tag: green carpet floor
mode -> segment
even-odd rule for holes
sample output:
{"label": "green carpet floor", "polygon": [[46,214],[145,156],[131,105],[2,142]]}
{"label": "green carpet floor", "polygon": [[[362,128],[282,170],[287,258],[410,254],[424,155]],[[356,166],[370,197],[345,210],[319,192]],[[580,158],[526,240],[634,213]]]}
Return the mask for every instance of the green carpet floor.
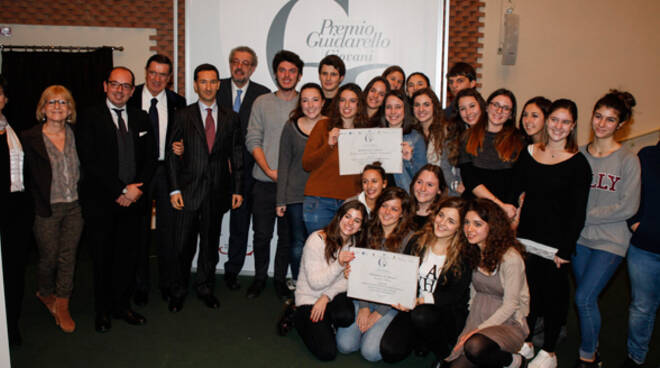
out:
{"label": "green carpet floor", "polygon": [[[95,367],[193,367],[197,368],[242,366],[249,367],[367,367],[375,365],[362,359],[359,353],[338,356],[336,361],[328,363],[319,362],[309,353],[295,331],[282,338],[276,334],[275,325],[283,307],[276,297],[271,282],[260,298],[248,300],[244,293],[251,280],[249,277],[240,277],[242,288],[237,291],[228,291],[219,275],[215,293],[222,302],[219,310],[209,310],[193,294],[186,299],[183,310],[176,314],[170,313],[156,290],[152,291],[149,305],[136,309],[148,319],[147,325],[136,327],[114,319],[110,333],[101,334],[94,332],[94,321],[91,260],[83,248],[78,264],[74,294],[71,304],[71,313],[77,324],[77,330],[71,334],[61,332],[50,315],[34,296],[36,288],[34,258],[30,263],[27,273],[27,284],[21,326],[24,344],[11,350],[12,367]],[[619,270],[601,299],[603,322],[600,344],[600,349],[605,368],[618,367],[625,357],[629,292],[627,272],[624,265]],[[569,313],[568,336],[558,347],[559,367],[573,367],[577,358],[578,334],[574,307]],[[646,366],[652,368],[660,367],[660,321],[656,326]],[[376,363],[382,367],[428,367],[433,359],[430,355],[424,358],[412,356],[397,364]],[[152,271],[157,263],[152,258]]]}

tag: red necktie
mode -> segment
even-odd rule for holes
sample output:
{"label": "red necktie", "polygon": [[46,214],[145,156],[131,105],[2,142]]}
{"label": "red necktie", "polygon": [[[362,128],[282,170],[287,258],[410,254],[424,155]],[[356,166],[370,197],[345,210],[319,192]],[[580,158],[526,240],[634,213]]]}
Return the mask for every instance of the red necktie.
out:
{"label": "red necktie", "polygon": [[207,115],[205,121],[205,131],[206,137],[209,153],[212,151],[213,143],[214,145],[215,133],[215,126],[211,108],[207,108]]}

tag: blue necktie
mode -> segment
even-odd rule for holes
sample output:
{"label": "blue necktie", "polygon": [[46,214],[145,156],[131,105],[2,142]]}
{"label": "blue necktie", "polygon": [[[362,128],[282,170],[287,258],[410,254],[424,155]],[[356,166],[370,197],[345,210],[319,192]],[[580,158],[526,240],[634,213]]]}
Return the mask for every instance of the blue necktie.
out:
{"label": "blue necktie", "polygon": [[238,89],[237,92],[237,94],[234,102],[233,107],[234,112],[238,113],[240,109],[241,102],[241,98],[242,90]]}

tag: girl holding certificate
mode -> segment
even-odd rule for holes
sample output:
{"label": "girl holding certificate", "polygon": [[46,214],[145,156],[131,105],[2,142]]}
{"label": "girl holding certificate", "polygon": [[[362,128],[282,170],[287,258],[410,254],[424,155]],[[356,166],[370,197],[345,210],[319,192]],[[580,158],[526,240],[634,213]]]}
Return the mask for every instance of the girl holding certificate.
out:
{"label": "girl holding certificate", "polygon": [[388,92],[385,98],[385,105],[384,114],[381,124],[382,127],[393,128],[401,128],[403,132],[402,154],[403,162],[403,169],[402,173],[393,174],[395,185],[407,191],[408,191],[414,175],[427,163],[426,158],[426,146],[423,136],[417,129],[415,120],[411,113],[407,99],[402,91],[395,91]]}
{"label": "girl holding certificate", "polygon": [[[374,211],[377,215],[368,223],[365,245],[368,248],[400,253],[409,235],[410,213],[409,197],[405,191],[397,187],[391,187],[385,189],[377,201]],[[337,330],[337,347],[340,352],[347,354],[359,350],[364,358],[373,362],[381,360],[380,345],[382,336],[389,324],[396,315],[397,311],[390,306],[361,300],[353,300],[356,318],[351,325]],[[350,271],[350,264],[345,273],[346,277]]]}
{"label": "girl holding certificate", "polygon": [[460,141],[460,137],[464,129],[464,124],[460,122],[445,121],[444,114],[439,101],[433,90],[429,88],[425,88],[415,92],[412,97],[413,101],[413,109],[414,115],[418,122],[427,143],[427,150],[426,155],[428,163],[434,164],[441,167],[444,179],[449,189],[448,196],[459,196],[464,190],[460,175],[460,170],[456,166],[458,161]]}
{"label": "girl holding certificate", "polygon": [[465,195],[489,199],[499,205],[511,220],[515,216],[517,207],[513,204],[518,200],[513,194],[512,187],[512,177],[513,167],[523,147],[523,141],[515,126],[514,121],[516,114],[516,101],[513,93],[505,89],[499,89],[492,93],[488,99],[487,119],[480,119],[473,127],[468,130],[462,148],[459,160],[463,181],[466,188]]}
{"label": "girl holding certificate", "polygon": [[431,215],[432,221],[427,222],[421,231],[407,245],[404,253],[420,257],[419,277],[416,307],[409,311],[402,308],[387,329],[381,341],[381,352],[384,361],[391,362],[399,361],[407,357],[416,345],[428,349],[434,353],[438,362],[448,355],[465,323],[468,313],[469,287],[473,271],[479,261],[479,251],[476,246],[467,243],[462,228],[468,202],[460,198],[454,197],[443,200],[436,206]]}
{"label": "girl holding certificate", "polygon": [[359,192],[359,175],[339,175],[339,157],[337,145],[340,129],[365,128],[367,124],[364,101],[360,88],[355,83],[349,83],[340,87],[330,106],[330,117],[319,121],[310,134],[302,158],[303,169],[310,173],[304,190],[303,211],[303,218],[307,232],[311,233],[324,227],[331,221],[343,201]]}
{"label": "girl holding certificate", "polygon": [[602,365],[597,353],[598,340],[601,324],[598,302],[598,297],[613,275],[628,250],[631,233],[625,222],[638,211],[641,189],[641,170],[638,157],[614,139],[615,132],[630,121],[635,100],[630,93],[613,90],[596,102],[592,117],[593,141],[580,149],[587,159],[594,173],[588,199],[586,221],[577,243],[574,255],[571,260],[576,283],[575,302],[578,310],[581,338],[578,367],[594,367]]}
{"label": "girl holding certificate", "polygon": [[519,368],[523,358],[517,354],[529,332],[526,320],[529,309],[529,292],[526,280],[523,256],[524,252],[523,247],[515,238],[509,219],[502,209],[492,201],[485,199],[473,199],[468,203],[463,229],[468,242],[477,245],[481,254],[479,265],[472,275],[472,295],[469,303],[470,309],[465,326],[456,345],[447,359],[453,368],[491,367],[504,367]]}
{"label": "girl holding certificate", "polygon": [[317,358],[324,361],[333,360],[337,353],[334,328],[349,326],[355,319],[353,304],[346,296],[347,281],[343,274],[344,267],[355,257],[347,248],[359,244],[366,224],[366,208],[359,201],[348,201],[341,206],[332,221],[323,229],[311,234],[305,243],[295,295],[296,310],[295,315],[295,326],[304,343]]}
{"label": "girl holding certificate", "polygon": [[[529,315],[527,319],[528,326],[534,326],[538,317],[544,317],[544,342],[535,359],[530,362],[530,366],[549,368],[558,366],[555,350],[561,327],[565,324],[569,303],[569,261],[584,223],[591,176],[591,170],[585,156],[577,150],[577,107],[573,101],[559,98],[550,106],[540,141],[524,148],[515,166],[514,183],[516,194],[525,193],[520,213],[517,235],[523,244],[540,244],[555,250],[556,254],[550,259],[539,256],[531,246],[527,247],[526,269],[531,298]],[[533,333],[529,333],[520,354],[529,360],[535,355],[532,341]]]}
{"label": "girl holding certificate", "polygon": [[411,207],[413,215],[413,227],[415,230],[420,229],[424,226],[430,216],[433,206],[442,198],[446,188],[446,184],[443,175],[442,170],[439,166],[431,164],[425,164],[414,176],[410,186],[411,198]]}

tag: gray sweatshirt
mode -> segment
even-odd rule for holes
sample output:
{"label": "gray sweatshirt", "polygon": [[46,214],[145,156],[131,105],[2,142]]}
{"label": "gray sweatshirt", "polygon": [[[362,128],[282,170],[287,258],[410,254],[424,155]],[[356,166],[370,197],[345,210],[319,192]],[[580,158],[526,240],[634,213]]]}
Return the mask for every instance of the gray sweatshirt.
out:
{"label": "gray sweatshirt", "polygon": [[308,137],[299,128],[295,122],[287,122],[283,130],[281,135],[278,165],[278,177],[276,201],[276,206],[281,206],[289,204],[302,203],[304,198],[304,190],[309,174],[302,168],[302,158]]}
{"label": "gray sweatshirt", "polygon": [[641,186],[641,171],[639,158],[623,146],[616,151],[605,157],[594,157],[587,151],[587,145],[579,149],[586,157],[592,169],[593,176],[588,201],[585,225],[578,240],[578,244],[594,249],[605,251],[624,257],[627,251],[631,234],[625,221],[634,215],[639,207]]}
{"label": "gray sweatshirt", "polygon": [[[247,129],[245,142],[248,151],[252,154],[255,148],[260,147],[264,152],[265,157],[269,167],[273,170],[278,170],[278,159],[281,133],[288,119],[291,112],[296,106],[298,99],[295,98],[289,101],[282,100],[274,93],[270,93],[259,96],[253,104]],[[257,180],[267,182],[273,182],[256,163],[253,169],[253,177]]]}

